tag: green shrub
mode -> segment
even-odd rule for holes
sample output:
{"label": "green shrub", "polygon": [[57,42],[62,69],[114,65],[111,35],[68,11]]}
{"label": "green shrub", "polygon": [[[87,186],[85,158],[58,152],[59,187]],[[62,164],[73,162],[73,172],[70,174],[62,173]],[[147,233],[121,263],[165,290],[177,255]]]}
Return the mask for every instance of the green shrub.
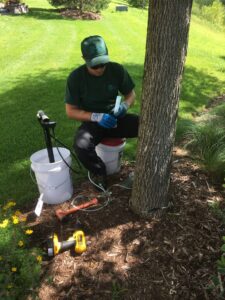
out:
{"label": "green shrub", "polygon": [[209,6],[203,6],[201,11],[204,18],[213,23],[216,24],[220,25],[220,26],[225,24],[225,10],[224,5],[219,1],[221,0],[216,0]]}
{"label": "green shrub", "polygon": [[225,293],[225,236],[223,236],[223,244],[221,248],[222,254],[220,258],[217,262],[217,274],[213,276],[212,276],[210,284],[208,288],[211,292],[216,298],[217,299],[224,299]]}
{"label": "green shrub", "polygon": [[81,12],[85,10],[96,11],[100,11],[103,9],[107,8],[110,2],[110,0],[48,0],[50,4],[56,7],[59,6],[63,6],[69,8],[77,9],[81,11]]}
{"label": "green shrub", "polygon": [[[9,0],[0,0],[0,3],[4,3],[5,4],[11,1]],[[14,0],[12,1],[15,5],[17,3],[21,3],[21,0]]]}
{"label": "green shrub", "polygon": [[30,239],[30,235],[33,231],[25,226],[25,220],[19,211],[13,211],[16,202],[10,201],[4,206],[0,206],[0,299],[24,299],[34,288],[38,286],[40,277],[42,256],[40,249],[34,248],[29,246]]}
{"label": "green shrub", "polygon": [[223,242],[224,242],[222,246],[221,247],[222,254],[220,259],[217,261],[218,271],[220,274],[224,276],[225,274],[225,235],[223,238]]}
{"label": "green shrub", "polygon": [[220,104],[222,105],[219,105],[212,109],[209,113],[209,114],[219,116],[223,118],[224,121],[225,119],[225,104]]}
{"label": "green shrub", "polygon": [[194,123],[192,120],[188,119],[180,119],[179,116],[176,124],[176,143],[180,143],[181,142],[185,139],[187,132],[189,129]]}
{"label": "green shrub", "polygon": [[138,8],[146,8],[147,4],[148,4],[148,0],[128,0],[128,3],[132,6]]}
{"label": "green shrub", "polygon": [[195,0],[194,2],[198,4],[200,7],[212,5],[214,0]]}
{"label": "green shrub", "polygon": [[187,143],[186,143],[185,147],[190,150],[198,162],[216,179],[223,180],[225,173],[225,119],[222,117],[214,115],[208,115],[206,119],[202,121],[196,123],[190,126],[186,134]]}
{"label": "green shrub", "polygon": [[225,0],[195,0],[193,4],[193,6],[192,13],[220,27],[224,25],[225,25]]}
{"label": "green shrub", "polygon": [[[224,224],[225,224],[225,208],[221,207],[220,203],[216,201],[215,201],[210,204],[210,208],[214,215]],[[225,187],[225,185],[222,186]]]}

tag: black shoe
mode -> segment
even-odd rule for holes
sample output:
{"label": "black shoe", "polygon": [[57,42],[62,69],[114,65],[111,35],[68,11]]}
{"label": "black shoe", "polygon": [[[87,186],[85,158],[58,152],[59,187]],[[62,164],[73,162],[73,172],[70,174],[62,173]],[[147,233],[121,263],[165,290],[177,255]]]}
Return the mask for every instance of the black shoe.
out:
{"label": "black shoe", "polygon": [[103,191],[107,190],[107,179],[106,175],[101,175],[97,174],[89,173],[89,178],[92,184],[96,187],[98,191]]}

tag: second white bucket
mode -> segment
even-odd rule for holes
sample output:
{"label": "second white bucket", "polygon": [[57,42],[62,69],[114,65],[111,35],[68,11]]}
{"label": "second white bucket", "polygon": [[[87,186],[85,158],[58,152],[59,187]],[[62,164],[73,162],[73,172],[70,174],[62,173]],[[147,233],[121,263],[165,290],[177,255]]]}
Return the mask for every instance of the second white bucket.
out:
{"label": "second white bucket", "polygon": [[107,175],[110,175],[119,172],[121,167],[121,160],[123,153],[124,148],[126,143],[125,139],[117,138],[106,138],[108,139],[103,139],[96,147],[96,152],[97,154],[102,160],[105,163]]}
{"label": "second white bucket", "polygon": [[[68,149],[59,147],[60,148],[53,148],[53,152],[55,160],[54,164],[49,162],[47,149],[41,150],[35,153],[30,157],[32,170],[34,171],[40,194],[44,193],[43,194],[43,202],[50,204],[58,204],[70,199],[73,193],[73,188],[70,174],[70,170],[67,163],[70,167],[72,159],[71,161],[70,151]],[[63,158],[66,162],[66,164],[63,160]]]}

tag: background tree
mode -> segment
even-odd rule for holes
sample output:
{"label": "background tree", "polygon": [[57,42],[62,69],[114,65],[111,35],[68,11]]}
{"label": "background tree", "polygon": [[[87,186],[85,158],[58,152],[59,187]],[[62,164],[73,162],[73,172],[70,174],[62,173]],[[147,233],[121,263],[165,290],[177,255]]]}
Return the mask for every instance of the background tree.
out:
{"label": "background tree", "polygon": [[95,11],[98,12],[102,10],[103,9],[107,8],[109,3],[110,3],[110,0],[48,0],[50,4],[57,7],[58,6],[63,6],[68,8],[77,9],[81,12],[82,12],[85,10]]}
{"label": "background tree", "polygon": [[223,26],[225,23],[225,8],[223,4],[220,0],[214,0],[212,4],[207,6],[206,5],[201,7],[201,13],[202,17],[211,22],[217,25]]}
{"label": "background tree", "polygon": [[149,0],[149,9],[147,39],[143,84],[140,127],[139,130],[139,140],[137,152],[135,175],[132,194],[130,201],[131,209],[143,217],[150,217],[161,214],[162,208],[167,206],[168,202],[168,190],[170,178],[171,160],[173,146],[175,135],[175,131],[181,80],[187,49],[190,20],[192,4],[192,0],[167,0],[163,1]]}
{"label": "background tree", "polygon": [[148,4],[148,0],[128,0],[128,2],[131,6],[139,8],[146,8],[147,4]]}
{"label": "background tree", "polygon": [[200,7],[205,6],[207,6],[212,5],[214,0],[195,0],[195,4],[196,2]]}

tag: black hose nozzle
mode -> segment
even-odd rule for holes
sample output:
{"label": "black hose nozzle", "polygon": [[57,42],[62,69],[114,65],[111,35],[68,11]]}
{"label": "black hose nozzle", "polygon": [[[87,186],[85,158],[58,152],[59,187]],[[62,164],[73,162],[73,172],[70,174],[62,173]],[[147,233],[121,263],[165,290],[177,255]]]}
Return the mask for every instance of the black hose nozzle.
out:
{"label": "black hose nozzle", "polygon": [[49,122],[50,119],[49,118],[44,112],[45,111],[39,110],[37,113],[37,118],[41,121],[45,122]]}

